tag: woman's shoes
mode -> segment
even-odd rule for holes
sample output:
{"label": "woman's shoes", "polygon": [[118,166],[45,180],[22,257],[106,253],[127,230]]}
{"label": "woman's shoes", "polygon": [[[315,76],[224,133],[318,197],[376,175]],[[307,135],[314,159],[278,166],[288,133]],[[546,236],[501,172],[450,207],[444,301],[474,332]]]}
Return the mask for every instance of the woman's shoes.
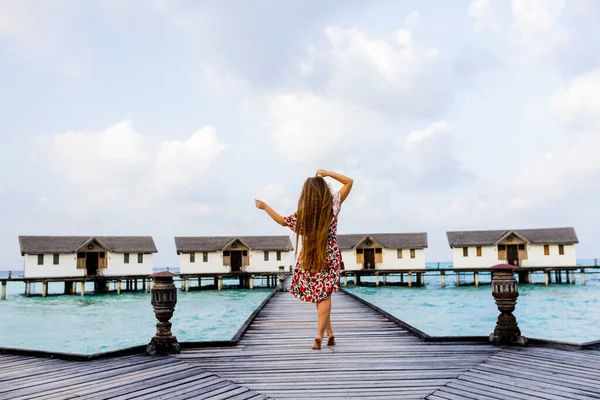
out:
{"label": "woman's shoes", "polygon": [[322,339],[316,338],[315,337],[312,347],[313,350],[321,350]]}
{"label": "woman's shoes", "polygon": [[333,335],[329,336],[328,335],[327,346],[335,346],[336,344],[335,340],[335,336]]}

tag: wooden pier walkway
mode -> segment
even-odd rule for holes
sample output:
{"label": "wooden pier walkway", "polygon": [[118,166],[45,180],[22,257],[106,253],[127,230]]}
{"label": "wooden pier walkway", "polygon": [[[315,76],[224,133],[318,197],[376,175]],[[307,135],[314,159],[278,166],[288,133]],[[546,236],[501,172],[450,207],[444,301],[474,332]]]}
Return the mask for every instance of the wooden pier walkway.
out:
{"label": "wooden pier walkway", "polygon": [[521,399],[525,400],[600,399],[600,350],[575,351],[535,347],[495,347],[485,343],[448,342],[444,343],[425,343],[369,307],[342,293],[333,297],[332,321],[338,345],[317,352],[310,349],[316,329],[316,306],[295,300],[289,293],[276,293],[250,326],[238,344],[232,347],[185,349],[180,355],[168,357],[133,356],[86,362],[75,362],[4,355],[0,357],[0,399],[7,399],[113,399],[189,399],[227,398],[238,399],[300,399],[419,399],[442,400],[469,399]]}

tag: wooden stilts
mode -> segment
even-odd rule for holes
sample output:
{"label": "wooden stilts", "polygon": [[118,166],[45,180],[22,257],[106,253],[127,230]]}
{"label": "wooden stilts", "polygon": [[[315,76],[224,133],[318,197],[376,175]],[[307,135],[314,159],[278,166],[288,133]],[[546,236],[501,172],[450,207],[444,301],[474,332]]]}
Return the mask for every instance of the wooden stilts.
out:
{"label": "wooden stilts", "polygon": [[404,274],[402,273],[400,273],[400,283],[404,283]]}
{"label": "wooden stilts", "polygon": [[121,280],[117,280],[117,295],[120,295],[121,293]]}
{"label": "wooden stilts", "polygon": [[425,273],[421,273],[420,276],[420,282],[421,286],[425,286]]}
{"label": "wooden stilts", "polygon": [[532,283],[532,273],[533,272],[529,271],[527,273],[527,283],[530,284]]}
{"label": "wooden stilts", "polygon": [[145,277],[142,281],[142,291],[146,291],[146,280]]}
{"label": "wooden stilts", "polygon": [[581,285],[585,285],[585,269],[583,268],[580,269],[581,279]]}
{"label": "wooden stilts", "polygon": [[81,284],[81,295],[83,298],[85,291],[85,281],[82,281]]}
{"label": "wooden stilts", "polygon": [[134,290],[137,291],[138,289],[138,279],[135,279],[134,282]]}
{"label": "wooden stilts", "polygon": [[148,279],[147,290],[148,293],[150,293],[153,281],[150,279]]}
{"label": "wooden stilts", "polygon": [[384,274],[383,277],[383,284],[386,285],[387,283],[387,274]]}
{"label": "wooden stilts", "polygon": [[220,292],[222,289],[222,285],[223,281],[222,277],[218,277],[217,282],[218,282],[217,284],[217,288]]}
{"label": "wooden stilts", "polygon": [[347,287],[348,285],[348,279],[347,274],[344,274],[344,287]]}
{"label": "wooden stilts", "polygon": [[408,272],[407,280],[408,284],[408,287],[412,287],[412,272]]}
{"label": "wooden stilts", "polygon": [[198,289],[200,289],[202,284],[201,277],[198,277]]}
{"label": "wooden stilts", "polygon": [[445,287],[445,271],[441,271],[440,274],[441,272],[441,286],[444,287]]}
{"label": "wooden stilts", "polygon": [[548,286],[550,283],[550,271],[544,271],[545,281],[545,286]]}
{"label": "wooden stilts", "polygon": [[6,293],[7,283],[6,281],[2,281],[2,285],[1,300],[5,300],[6,298]]}
{"label": "wooden stilts", "polygon": [[71,282],[71,293],[72,295],[76,295],[76,293],[77,287],[76,289],[77,282]]}
{"label": "wooden stilts", "polygon": [[479,285],[479,272],[475,271],[477,272],[474,272],[474,278],[475,286],[478,287]]}
{"label": "wooden stilts", "polygon": [[188,278],[186,278],[185,281],[185,286],[186,292],[189,292],[190,283],[190,279]]}
{"label": "wooden stilts", "polygon": [[376,287],[380,286],[379,285],[379,276],[378,272],[375,272]]}
{"label": "wooden stilts", "polygon": [[254,275],[251,275],[249,278],[248,285],[249,289],[251,289],[251,291],[254,287]]}
{"label": "wooden stilts", "polygon": [[43,281],[42,284],[42,296],[43,298],[47,297],[48,291],[48,283],[47,281]]}
{"label": "wooden stilts", "polygon": [[571,278],[571,284],[573,284],[573,286],[576,282],[575,274],[575,270],[571,270],[570,274]]}
{"label": "wooden stilts", "polygon": [[31,282],[27,281],[29,282],[26,282],[25,294],[27,298],[28,297],[30,296],[31,285]]}
{"label": "wooden stilts", "polygon": [[270,277],[266,277],[267,281],[267,288],[270,288],[271,286],[271,279]]}
{"label": "wooden stilts", "polygon": [[460,274],[457,270],[457,272],[455,272],[456,278],[456,285],[457,287],[460,286]]}

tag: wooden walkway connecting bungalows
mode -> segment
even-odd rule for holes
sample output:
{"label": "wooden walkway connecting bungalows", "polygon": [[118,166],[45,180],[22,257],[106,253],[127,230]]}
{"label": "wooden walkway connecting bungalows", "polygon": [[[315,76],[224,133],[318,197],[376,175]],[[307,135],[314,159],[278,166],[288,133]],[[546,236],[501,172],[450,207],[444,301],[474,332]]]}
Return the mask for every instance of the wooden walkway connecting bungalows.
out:
{"label": "wooden walkway connecting bungalows", "polygon": [[484,342],[454,342],[432,343],[422,341],[372,308],[343,293],[335,294],[333,300],[332,321],[338,345],[313,352],[310,347],[316,330],[316,313],[314,305],[300,302],[287,293],[277,292],[256,316],[237,345],[229,347],[184,349],[180,355],[153,357],[141,355],[85,362],[78,362],[0,355],[0,398],[5,399],[106,399],[111,398],[128,399],[241,398],[322,399],[422,399],[440,400],[473,399],[573,400],[600,399],[600,350],[564,350],[541,347],[496,347]]}
{"label": "wooden walkway connecting bungalows", "polygon": [[[378,269],[348,270],[342,271],[342,283],[344,287],[348,287],[348,278],[353,278],[355,284],[361,285],[361,277],[374,277],[376,286],[387,284],[387,278],[391,276],[399,276],[399,282],[394,282],[394,285],[405,285],[410,287],[414,285],[418,285],[425,286],[425,276],[437,276],[441,277],[441,283],[442,287],[446,286],[446,277],[449,275],[454,275],[456,282],[456,286],[461,286],[461,279],[469,275],[473,276],[473,284],[478,287],[480,283],[479,274],[490,274],[490,268],[462,268],[458,269],[450,268],[439,268],[393,269]],[[585,285],[586,279],[586,270],[588,274],[600,274],[599,266],[563,266],[559,267],[549,266],[542,266],[538,267],[521,267],[516,269],[516,273],[520,284],[533,283],[532,274],[543,274],[546,287],[552,283],[558,283],[575,284],[578,280],[581,285]],[[578,273],[579,279],[576,278]]]}

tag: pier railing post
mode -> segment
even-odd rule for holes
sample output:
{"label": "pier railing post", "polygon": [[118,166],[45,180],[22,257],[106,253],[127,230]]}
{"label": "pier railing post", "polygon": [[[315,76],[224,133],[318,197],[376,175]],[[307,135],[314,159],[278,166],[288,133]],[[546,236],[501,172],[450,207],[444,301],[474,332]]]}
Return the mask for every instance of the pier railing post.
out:
{"label": "pier railing post", "polygon": [[153,355],[157,353],[176,354],[180,352],[180,346],[176,337],[172,335],[171,328],[172,324],[168,321],[172,318],[177,301],[177,290],[172,277],[178,276],[168,271],[164,271],[151,275],[154,282],[151,292],[151,303],[154,310],[155,316],[158,320],[156,334],[151,340],[147,347],[147,353]]}
{"label": "pier railing post", "polygon": [[491,267],[492,273],[492,293],[500,313],[494,331],[490,334],[489,339],[494,345],[509,344],[518,344],[523,345],[527,344],[527,339],[522,336],[515,317],[512,313],[514,312],[518,296],[518,284],[514,274],[515,267],[511,265],[502,264]]}
{"label": "pier railing post", "polygon": [[285,280],[285,267],[283,266],[279,266],[278,269],[278,280],[279,282],[277,286],[276,291],[281,292],[285,291],[284,290],[283,284]]}
{"label": "pier railing post", "polygon": [[5,300],[6,298],[6,293],[7,283],[6,281],[2,281],[2,285],[1,300]]}

